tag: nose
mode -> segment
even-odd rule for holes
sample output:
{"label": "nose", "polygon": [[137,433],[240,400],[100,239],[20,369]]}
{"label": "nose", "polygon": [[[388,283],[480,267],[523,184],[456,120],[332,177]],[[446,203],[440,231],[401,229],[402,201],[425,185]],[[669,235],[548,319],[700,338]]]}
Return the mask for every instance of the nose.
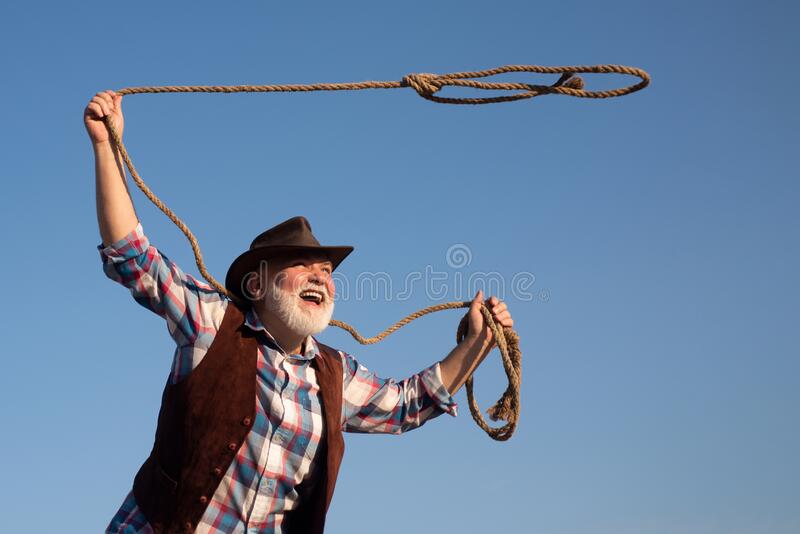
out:
{"label": "nose", "polygon": [[325,269],[325,265],[314,265],[311,270],[311,275],[309,279],[311,281],[318,284],[323,285],[328,281],[331,276]]}
{"label": "nose", "polygon": [[330,264],[319,264],[311,267],[308,279],[309,283],[313,284],[319,289],[323,291],[328,298],[333,298],[335,291],[334,279],[330,270]]}

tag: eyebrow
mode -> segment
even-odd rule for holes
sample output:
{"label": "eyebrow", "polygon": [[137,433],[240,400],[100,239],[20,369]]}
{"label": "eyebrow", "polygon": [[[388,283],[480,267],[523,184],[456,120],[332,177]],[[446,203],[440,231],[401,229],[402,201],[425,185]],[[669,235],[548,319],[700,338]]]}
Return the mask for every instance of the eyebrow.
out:
{"label": "eyebrow", "polygon": [[321,256],[307,255],[299,255],[289,260],[289,263],[300,262],[304,262],[319,263],[324,264],[328,266],[333,267],[333,262],[329,259],[325,257]]}

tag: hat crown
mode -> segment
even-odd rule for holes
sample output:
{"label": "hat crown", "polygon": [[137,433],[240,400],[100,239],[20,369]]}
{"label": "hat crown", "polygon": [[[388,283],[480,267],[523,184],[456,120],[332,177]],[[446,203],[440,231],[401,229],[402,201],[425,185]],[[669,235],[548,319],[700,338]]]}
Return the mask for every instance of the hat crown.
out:
{"label": "hat crown", "polygon": [[260,248],[270,246],[307,246],[316,247],[320,246],[319,241],[313,235],[310,224],[306,218],[302,216],[295,216],[267,230],[256,237],[251,244],[250,250],[254,250]]}
{"label": "hat crown", "polygon": [[260,262],[270,259],[282,254],[300,254],[309,252],[325,254],[331,262],[333,270],[353,251],[353,246],[322,246],[312,233],[311,226],[306,218],[301,216],[295,216],[261,233],[253,240],[249,249],[237,257],[228,269],[225,284],[233,299],[245,302],[251,298],[245,294],[244,287],[246,277],[252,273],[258,272]]}

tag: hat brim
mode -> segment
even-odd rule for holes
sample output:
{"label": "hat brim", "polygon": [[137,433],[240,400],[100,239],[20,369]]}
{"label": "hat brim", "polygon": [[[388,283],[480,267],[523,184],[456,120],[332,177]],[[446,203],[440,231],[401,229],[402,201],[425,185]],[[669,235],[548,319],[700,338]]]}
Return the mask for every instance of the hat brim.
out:
{"label": "hat brim", "polygon": [[248,274],[257,272],[261,262],[280,255],[295,253],[313,252],[327,255],[331,262],[333,270],[355,249],[351,246],[317,246],[295,245],[278,245],[261,247],[244,252],[233,261],[226,274],[225,283],[226,289],[233,295],[242,301],[246,300],[243,293],[243,280]]}

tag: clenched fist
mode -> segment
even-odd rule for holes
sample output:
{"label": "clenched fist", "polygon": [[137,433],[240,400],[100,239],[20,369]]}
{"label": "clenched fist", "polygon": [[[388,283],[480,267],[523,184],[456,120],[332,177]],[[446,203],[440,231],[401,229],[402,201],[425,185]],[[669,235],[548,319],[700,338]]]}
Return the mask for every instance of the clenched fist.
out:
{"label": "clenched fist", "polygon": [[93,97],[85,109],[83,117],[85,126],[91,140],[94,145],[105,143],[109,141],[110,136],[103,119],[108,115],[112,117],[115,128],[121,137],[123,132],[124,122],[121,105],[122,99],[122,95],[117,95],[114,91],[108,90],[109,91],[99,92]]}
{"label": "clenched fist", "polygon": [[501,328],[508,327],[513,327],[513,320],[506,304],[494,296],[484,301],[482,289],[476,295],[472,301],[468,312],[469,320],[469,327],[467,336],[479,342],[488,348],[492,348],[496,342],[492,331],[486,322],[483,315],[480,310],[481,303],[485,304],[491,313],[493,318]]}

